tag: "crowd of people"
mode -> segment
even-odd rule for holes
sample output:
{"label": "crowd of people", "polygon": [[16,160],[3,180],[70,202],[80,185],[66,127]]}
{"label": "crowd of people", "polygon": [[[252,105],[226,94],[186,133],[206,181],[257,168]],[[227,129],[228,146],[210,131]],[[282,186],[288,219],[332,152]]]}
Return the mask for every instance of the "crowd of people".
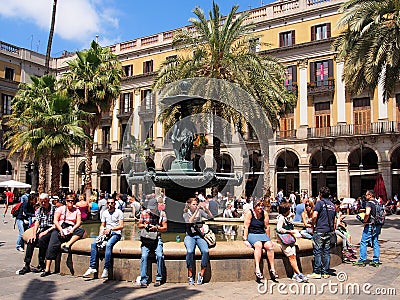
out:
{"label": "crowd of people", "polygon": [[[183,220],[186,225],[184,244],[186,248],[186,262],[189,284],[203,284],[204,274],[209,262],[209,246],[204,236],[204,220],[220,216],[224,218],[242,218],[244,223],[243,235],[244,245],[254,249],[255,277],[258,282],[264,278],[261,261],[265,250],[268,262],[270,279],[275,280],[280,277],[275,268],[274,258],[275,252],[274,247],[276,243],[288,259],[293,272],[293,280],[306,283],[310,279],[329,278],[330,248],[335,245],[336,235],[343,239],[343,257],[358,266],[365,266],[367,261],[367,244],[374,248],[374,255],[370,264],[377,267],[380,263],[378,238],[383,224],[377,221],[380,207],[384,208],[379,199],[375,199],[374,191],[366,191],[365,213],[362,220],[364,225],[358,261],[346,224],[340,201],[332,198],[328,187],[321,187],[317,198],[303,197],[297,205],[293,205],[296,201],[296,196],[285,198],[281,190],[277,196],[278,206],[277,227],[277,242],[271,239],[269,212],[271,206],[269,200],[253,197],[242,197],[238,199],[229,195],[224,196],[216,194],[204,196],[201,192],[196,192],[193,198],[189,198],[182,213]],[[101,220],[98,236],[91,244],[89,267],[82,277],[88,277],[98,273],[98,257],[100,251],[104,251],[104,268],[100,278],[108,278],[111,266],[112,248],[121,239],[124,226],[124,211],[127,206],[131,207],[130,216],[137,219],[141,238],[141,262],[138,286],[145,287],[152,281],[147,272],[149,253],[154,253],[157,264],[157,273],[155,277],[154,286],[160,286],[165,278],[162,232],[168,231],[165,196],[153,194],[145,195],[140,199],[126,195],[116,193],[112,195],[102,192],[94,191],[88,201],[84,194],[72,193],[65,195],[54,196],[44,193],[38,194],[26,190],[20,199],[21,203],[16,219],[18,234],[16,245],[18,251],[25,252],[24,265],[17,273],[23,275],[29,272],[40,272],[43,277],[51,274],[51,263],[61,251],[69,252],[73,243],[85,237],[85,231],[81,226],[83,221],[88,219]],[[312,239],[314,259],[313,272],[307,275],[302,274],[296,258],[296,238]],[[201,267],[198,273],[194,275],[194,256],[196,245],[201,253]],[[35,247],[38,247],[38,265],[32,268],[31,263]],[[31,228],[25,245],[22,237],[27,228]],[[235,235],[232,229],[225,226],[231,237]]]}

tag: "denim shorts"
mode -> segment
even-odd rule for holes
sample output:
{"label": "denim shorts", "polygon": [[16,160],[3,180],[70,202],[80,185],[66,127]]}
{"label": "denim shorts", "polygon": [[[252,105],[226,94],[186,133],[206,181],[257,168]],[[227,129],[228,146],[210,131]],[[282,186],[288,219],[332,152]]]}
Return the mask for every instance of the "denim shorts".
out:
{"label": "denim shorts", "polygon": [[263,242],[267,242],[271,240],[270,239],[267,235],[266,233],[259,234],[249,233],[247,238],[249,243],[254,247],[254,244],[259,241]]}

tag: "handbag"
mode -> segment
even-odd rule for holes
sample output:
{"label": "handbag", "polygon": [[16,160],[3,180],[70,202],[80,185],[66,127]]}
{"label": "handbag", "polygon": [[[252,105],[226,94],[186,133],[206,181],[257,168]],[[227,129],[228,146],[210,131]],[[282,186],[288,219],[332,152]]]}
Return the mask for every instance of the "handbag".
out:
{"label": "handbag", "polygon": [[[158,239],[159,233],[158,231],[150,231],[145,227],[146,228],[142,228],[140,232],[140,239],[142,243],[153,244],[155,244]],[[158,223],[160,223],[161,215],[161,213],[159,217]]]}
{"label": "handbag", "polygon": [[207,224],[205,224],[200,228],[202,228],[201,230],[203,239],[206,241],[210,249],[211,248],[216,246],[216,238],[214,233],[209,227]]}
{"label": "handbag", "polygon": [[281,240],[282,244],[287,245],[293,245],[296,241],[296,239],[292,234],[288,233],[277,233],[278,238]]}

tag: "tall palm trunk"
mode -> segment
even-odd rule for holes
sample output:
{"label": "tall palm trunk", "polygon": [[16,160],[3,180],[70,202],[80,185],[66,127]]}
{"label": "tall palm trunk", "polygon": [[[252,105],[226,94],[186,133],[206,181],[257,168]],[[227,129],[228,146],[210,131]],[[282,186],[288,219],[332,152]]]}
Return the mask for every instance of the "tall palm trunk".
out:
{"label": "tall palm trunk", "polygon": [[60,190],[60,176],[61,170],[62,158],[58,157],[52,155],[51,160],[52,173],[51,174],[51,192],[54,194],[59,194]]}
{"label": "tall palm trunk", "polygon": [[38,160],[39,175],[38,186],[38,192],[40,193],[44,193],[46,189],[46,180],[47,174],[46,170],[47,162],[48,160],[46,155],[41,155]]}
{"label": "tall palm trunk", "polygon": [[50,28],[48,41],[46,54],[45,63],[46,73],[44,74],[48,74],[50,70],[49,63],[53,37],[55,25],[55,21],[57,4],[57,0],[53,0],[53,4],[52,15],[51,24]]}
{"label": "tall palm trunk", "polygon": [[86,199],[89,199],[92,193],[92,175],[91,177],[92,171],[92,167],[93,147],[94,133],[94,129],[90,128],[89,139],[86,141],[85,146],[85,156],[86,160],[85,165],[85,188]]}

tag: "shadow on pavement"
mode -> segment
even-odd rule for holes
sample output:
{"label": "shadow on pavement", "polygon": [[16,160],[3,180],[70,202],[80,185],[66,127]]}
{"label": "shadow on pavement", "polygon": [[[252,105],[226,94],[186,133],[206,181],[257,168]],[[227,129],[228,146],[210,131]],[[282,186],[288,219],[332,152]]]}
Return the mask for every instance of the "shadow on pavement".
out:
{"label": "shadow on pavement", "polygon": [[[55,299],[60,299],[60,296],[65,295],[64,297],[70,300],[87,299],[121,299],[126,297],[130,299],[134,299],[139,298],[143,300],[148,299],[187,299],[202,292],[198,290],[193,290],[186,287],[181,287],[161,288],[154,290],[139,289],[132,286],[121,286],[119,282],[115,281],[99,281],[99,284],[92,288],[82,293],[76,285],[70,285],[67,280],[64,285],[56,281],[42,281],[38,279],[32,279],[26,286],[26,290],[21,294],[21,299],[44,299],[48,300]],[[69,294],[68,290],[77,290],[77,296],[66,296],[65,293]],[[148,294],[142,294],[148,290]],[[138,292],[137,296],[134,295]]]}

